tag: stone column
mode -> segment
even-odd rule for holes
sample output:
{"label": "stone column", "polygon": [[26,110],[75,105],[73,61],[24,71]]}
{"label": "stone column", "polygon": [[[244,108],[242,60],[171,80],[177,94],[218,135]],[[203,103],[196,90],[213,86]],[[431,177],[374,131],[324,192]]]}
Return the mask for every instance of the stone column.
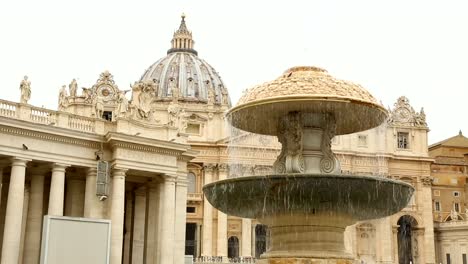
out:
{"label": "stone column", "polygon": [[101,219],[105,218],[105,201],[100,201],[96,193],[96,186],[97,170],[94,166],[93,168],[88,168],[86,178],[85,194],[84,209],[84,217],[88,218],[92,218]]}
{"label": "stone column", "polygon": [[126,193],[125,217],[124,224],[125,222],[125,227],[124,227],[126,231],[124,235],[124,239],[123,258],[123,264],[130,264],[131,262],[131,253],[133,245],[132,244],[131,240],[133,235],[132,236],[133,216],[133,198],[131,194],[130,193]]}
{"label": "stone column", "polygon": [[379,260],[383,263],[389,264],[393,263],[392,258],[393,253],[392,252],[392,242],[393,242],[391,221],[390,217],[384,217],[386,218],[379,219],[377,223],[378,223],[376,234],[377,246],[376,250],[381,254],[378,256],[377,260]]}
{"label": "stone column", "polygon": [[176,186],[175,207],[175,241],[174,264],[184,264],[185,248],[186,218],[187,196],[187,182],[186,175],[184,174],[177,178]]}
{"label": "stone column", "polygon": [[68,165],[60,164],[53,164],[52,172],[50,192],[49,200],[48,215],[59,216],[63,216],[64,208],[64,199],[65,177],[65,170]]}
{"label": "stone column", "polygon": [[[218,215],[217,224],[218,228],[217,237],[217,256],[222,256],[223,258],[227,258],[227,216],[224,212],[218,211]],[[219,164],[218,167],[219,176],[218,177],[219,181],[227,178],[228,169],[228,165],[226,164]]]}
{"label": "stone column", "polygon": [[242,247],[241,248],[241,256],[246,257],[251,257],[251,219],[242,218],[242,239],[241,243]]}
{"label": "stone column", "polygon": [[21,234],[21,227],[24,199],[25,177],[26,164],[28,161],[23,159],[15,158],[12,160],[11,173],[5,219],[4,233],[3,240],[1,262],[3,264],[16,264],[19,260],[19,254]]}
{"label": "stone column", "polygon": [[147,218],[146,243],[146,264],[154,264],[159,263],[158,258],[160,254],[160,247],[163,242],[159,237],[161,225],[161,216],[165,213],[161,211],[162,204],[161,206],[161,185],[163,184],[151,183],[148,185],[147,208]]}
{"label": "stone column", "polygon": [[0,164],[1,177],[0,186],[1,191],[0,196],[0,260],[1,258],[1,254],[2,242],[5,220],[6,211],[6,207],[8,195],[8,191],[9,183],[4,181],[3,172],[3,164]]}
{"label": "stone column", "polygon": [[147,201],[146,192],[146,187],[141,187],[135,191],[135,200],[134,217],[133,231],[133,236],[132,263],[144,263],[143,258],[144,260],[145,229],[146,211],[146,199]]}
{"label": "stone column", "polygon": [[435,256],[434,247],[435,249],[434,238],[433,218],[432,209],[432,191],[431,187],[432,183],[432,177],[428,176],[421,178],[421,182],[419,187],[421,191],[420,193],[422,197],[422,211],[423,223],[419,223],[424,225],[425,229],[424,234],[424,252],[420,252],[420,255],[424,254],[425,263],[430,264],[435,264]]}
{"label": "stone column", "polygon": [[175,213],[175,177],[166,176],[165,181],[163,184],[164,193],[163,191],[163,206],[159,212],[163,212],[160,238],[161,240],[160,263],[174,263],[174,243]]}
{"label": "stone column", "polygon": [[111,210],[111,241],[110,264],[120,264],[122,261],[123,233],[125,198],[125,182],[126,170],[122,169],[118,169],[114,168],[112,178]]}
{"label": "stone column", "polygon": [[[203,229],[202,256],[213,256],[212,247],[212,233],[213,215],[212,217],[213,212],[213,208],[204,196],[203,211]],[[205,171],[204,176],[204,184],[212,183],[215,164],[206,164],[204,168]]]}
{"label": "stone column", "polygon": [[398,250],[398,230],[399,226],[397,224],[396,226],[392,226],[393,242],[393,257],[394,263],[397,263],[399,261]]}
{"label": "stone column", "polygon": [[23,209],[21,227],[21,238],[20,242],[19,259],[19,264],[23,264],[24,250],[26,234],[26,227],[28,215],[29,202],[30,198],[30,186],[26,185],[25,188],[24,196]]}

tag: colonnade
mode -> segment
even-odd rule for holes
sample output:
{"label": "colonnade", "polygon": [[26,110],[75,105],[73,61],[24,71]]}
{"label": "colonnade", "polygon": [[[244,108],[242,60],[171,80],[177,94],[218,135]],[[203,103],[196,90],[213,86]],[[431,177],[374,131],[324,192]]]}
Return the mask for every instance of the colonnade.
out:
{"label": "colonnade", "polygon": [[[126,184],[127,170],[116,166],[112,169],[109,183],[110,191],[108,200],[101,200],[96,194],[96,183],[97,173],[96,168],[78,169],[85,172],[80,178],[66,176],[66,172],[71,166],[67,164],[52,163],[46,164],[20,158],[13,158],[0,161],[0,176],[2,184],[0,198],[0,241],[1,253],[0,258],[1,264],[19,263],[26,264],[36,264],[40,261],[42,224],[44,215],[63,216],[75,216],[80,217],[111,220],[110,264],[119,264],[125,261],[125,253],[141,259],[146,258],[146,263],[183,263],[185,234],[186,191],[187,185],[183,177],[175,175],[167,175],[160,177],[159,182],[154,182],[148,185],[148,189],[141,198],[137,198],[134,202],[138,210],[136,214],[126,215]],[[132,234],[134,239],[124,246],[124,239],[125,233]],[[131,230],[123,230],[127,220],[131,223]],[[4,173],[8,171],[11,167],[9,179],[3,179]],[[139,228],[144,235],[138,237]],[[138,245],[139,238],[143,244]]]}

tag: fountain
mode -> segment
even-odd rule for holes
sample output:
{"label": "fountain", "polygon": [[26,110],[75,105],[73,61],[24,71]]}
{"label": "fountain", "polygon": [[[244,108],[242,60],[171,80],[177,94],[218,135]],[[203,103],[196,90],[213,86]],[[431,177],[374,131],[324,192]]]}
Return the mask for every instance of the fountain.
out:
{"label": "fountain", "polygon": [[342,175],[339,163],[331,149],[331,141],[334,136],[352,133],[373,128],[385,121],[387,117],[387,111],[376,101],[374,97],[359,85],[335,79],[324,70],[316,67],[295,67],[288,70],[276,80],[251,88],[242,96],[237,105],[228,111],[227,118],[234,127],[254,133],[277,136],[283,148],[273,166],[274,174],[225,179],[205,185],[203,190],[209,202],[216,208],[226,214],[246,218],[255,218],[261,223],[267,225],[270,231],[269,246],[257,264],[354,263],[353,257],[344,249],[344,232],[346,227],[359,221],[380,218],[394,214],[406,206],[414,190],[410,184],[382,177]]}

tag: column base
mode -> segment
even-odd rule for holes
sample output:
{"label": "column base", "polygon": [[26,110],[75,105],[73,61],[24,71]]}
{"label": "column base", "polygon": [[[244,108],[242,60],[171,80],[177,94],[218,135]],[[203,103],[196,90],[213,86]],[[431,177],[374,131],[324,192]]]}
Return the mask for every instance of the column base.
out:
{"label": "column base", "polygon": [[286,257],[282,257],[280,258],[276,258],[260,259],[255,262],[258,264],[354,264],[358,263],[358,262],[352,259],[342,258],[309,258],[289,257],[291,258]]}

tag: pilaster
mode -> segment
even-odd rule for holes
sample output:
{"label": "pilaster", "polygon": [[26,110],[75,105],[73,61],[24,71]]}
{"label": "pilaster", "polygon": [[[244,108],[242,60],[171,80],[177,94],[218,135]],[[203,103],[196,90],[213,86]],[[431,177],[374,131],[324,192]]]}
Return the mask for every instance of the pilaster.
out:
{"label": "pilaster", "polygon": [[110,264],[120,264],[122,259],[123,232],[124,217],[125,193],[125,179],[127,170],[123,169],[114,168],[112,178],[111,217],[111,245],[110,260]]}
{"label": "pilaster", "polygon": [[[217,215],[218,213],[217,224],[218,228],[217,237],[217,256],[219,256],[227,258],[227,215],[224,213],[218,210]],[[219,180],[223,180],[227,178],[228,171],[228,167],[229,168],[227,164],[219,164],[218,167],[218,178]]]}
{"label": "pilaster", "polygon": [[[202,256],[213,256],[212,247],[212,242],[213,220],[213,208],[206,198],[204,196],[203,211],[203,231]],[[217,164],[206,164],[204,167],[204,180],[205,185],[211,183],[214,177],[214,170]]]}

